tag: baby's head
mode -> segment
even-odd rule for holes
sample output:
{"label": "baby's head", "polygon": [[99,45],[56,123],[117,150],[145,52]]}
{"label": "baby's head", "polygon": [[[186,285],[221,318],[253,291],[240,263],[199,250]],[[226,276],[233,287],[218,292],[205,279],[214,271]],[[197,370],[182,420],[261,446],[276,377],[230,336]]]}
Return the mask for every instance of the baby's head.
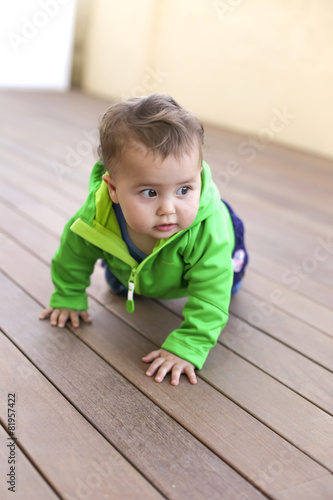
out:
{"label": "baby's head", "polygon": [[153,94],[146,97],[135,97],[112,105],[104,115],[100,125],[100,139],[99,154],[108,172],[112,175],[116,174],[118,161],[124,151],[137,144],[144,146],[147,152],[164,159],[170,155],[177,157],[188,153],[194,146],[199,149],[200,157],[202,157],[202,148],[204,133],[203,128],[197,117],[191,112],[182,107],[171,97],[165,94]]}
{"label": "baby's head", "polygon": [[201,187],[203,128],[198,119],[190,112],[181,107],[176,101],[167,95],[155,94],[146,97],[129,99],[111,106],[104,116],[100,126],[100,147],[99,152],[108,174],[102,176],[107,185],[112,202],[120,204],[126,221],[129,235],[136,246],[146,253],[150,253],[157,239],[165,239],[190,226],[196,217],[199,206]]}

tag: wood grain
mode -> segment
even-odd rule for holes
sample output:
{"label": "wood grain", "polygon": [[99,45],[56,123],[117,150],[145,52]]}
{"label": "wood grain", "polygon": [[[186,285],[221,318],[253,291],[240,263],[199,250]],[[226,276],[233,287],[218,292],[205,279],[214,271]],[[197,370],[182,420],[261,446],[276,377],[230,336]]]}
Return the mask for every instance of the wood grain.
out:
{"label": "wood grain", "polygon": [[[126,313],[124,299],[111,294],[105,283],[102,268],[97,264],[88,290],[93,323],[73,331],[56,329],[37,319],[52,290],[49,265],[66,221],[86,199],[89,175],[96,156],[98,119],[111,103],[75,92],[64,93],[0,92],[3,126],[0,142],[0,298],[0,351],[1,389],[14,382],[19,389],[20,412],[19,443],[21,484],[27,485],[27,498],[80,498],[88,487],[90,498],[177,498],[276,499],[286,500],[319,498],[332,499],[333,443],[333,388],[332,287],[333,251],[330,246],[332,216],[333,162],[269,143],[251,160],[238,149],[247,136],[207,125],[205,155],[221,193],[245,221],[250,263],[241,291],[231,301],[229,321],[193,387],[184,378],[178,388],[171,387],[169,378],[159,385],[145,375],[146,367],[139,358],[160,344],[171,330],[179,325],[184,300],[157,301],[137,297],[135,315]],[[93,465],[111,455],[112,474],[100,474]],[[83,140],[91,141],[76,161],[69,162],[69,151],[79,152]],[[237,174],[227,169],[231,161],[238,166]],[[5,412],[1,395],[0,416],[3,424]],[[328,242],[318,252],[319,241]],[[273,301],[278,289],[280,301]]]}

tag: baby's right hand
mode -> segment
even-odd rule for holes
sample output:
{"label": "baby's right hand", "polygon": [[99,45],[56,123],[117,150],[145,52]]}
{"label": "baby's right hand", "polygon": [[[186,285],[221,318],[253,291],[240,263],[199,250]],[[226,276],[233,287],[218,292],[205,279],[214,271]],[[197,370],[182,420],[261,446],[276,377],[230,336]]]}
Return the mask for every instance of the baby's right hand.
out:
{"label": "baby's right hand", "polygon": [[87,323],[91,323],[92,320],[87,311],[82,311],[67,309],[56,309],[49,307],[42,311],[39,317],[42,320],[50,317],[50,324],[53,326],[57,326],[63,328],[68,320],[70,320],[72,327],[77,328],[80,322],[79,320],[80,316],[82,320]]}

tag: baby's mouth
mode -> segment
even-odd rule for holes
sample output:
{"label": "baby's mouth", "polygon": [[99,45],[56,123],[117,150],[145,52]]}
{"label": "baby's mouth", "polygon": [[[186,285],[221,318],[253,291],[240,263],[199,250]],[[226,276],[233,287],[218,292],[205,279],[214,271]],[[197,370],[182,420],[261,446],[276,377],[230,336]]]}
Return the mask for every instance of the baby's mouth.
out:
{"label": "baby's mouth", "polygon": [[166,224],[161,224],[154,227],[156,229],[160,231],[164,231],[166,232],[171,230],[177,225],[174,223],[164,223]]}

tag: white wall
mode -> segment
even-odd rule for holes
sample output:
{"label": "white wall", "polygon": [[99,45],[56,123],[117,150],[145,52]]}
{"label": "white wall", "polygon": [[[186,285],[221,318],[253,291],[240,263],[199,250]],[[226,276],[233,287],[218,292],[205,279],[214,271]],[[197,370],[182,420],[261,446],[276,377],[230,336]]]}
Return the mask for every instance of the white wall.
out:
{"label": "white wall", "polygon": [[0,78],[0,87],[14,89],[32,89],[65,90],[70,87],[71,79],[72,52],[74,28],[75,0],[15,0],[12,2],[3,0],[0,4],[0,27],[1,31],[0,58],[1,63]]}

